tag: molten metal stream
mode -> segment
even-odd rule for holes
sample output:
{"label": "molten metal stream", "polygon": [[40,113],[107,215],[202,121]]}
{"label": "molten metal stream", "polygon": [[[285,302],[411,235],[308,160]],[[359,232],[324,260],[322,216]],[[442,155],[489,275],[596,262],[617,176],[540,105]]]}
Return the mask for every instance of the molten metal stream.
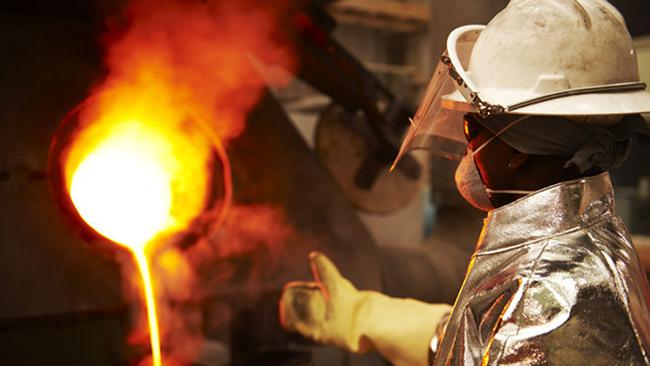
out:
{"label": "molten metal stream", "polygon": [[77,137],[70,148],[65,160],[66,182],[70,197],[78,213],[88,225],[104,236],[128,249],[134,257],[142,282],[149,329],[153,366],[162,366],[161,341],[156,309],[156,300],[147,251],[158,244],[160,237],[168,237],[183,230],[199,215],[206,210],[206,201],[209,194],[210,170],[209,150],[214,149],[221,161],[224,184],[224,197],[207,235],[212,235],[222,224],[232,201],[231,167],[224,147],[218,137],[207,125],[201,124],[199,131],[187,137],[187,127],[182,131],[170,130],[170,124],[145,124],[134,118],[125,122],[98,123]]}
{"label": "molten metal stream", "polygon": [[143,282],[144,292],[147,311],[153,366],[162,366],[162,361],[160,339],[156,307],[152,280],[149,268],[148,260],[145,254],[144,250],[133,249],[132,251]]}

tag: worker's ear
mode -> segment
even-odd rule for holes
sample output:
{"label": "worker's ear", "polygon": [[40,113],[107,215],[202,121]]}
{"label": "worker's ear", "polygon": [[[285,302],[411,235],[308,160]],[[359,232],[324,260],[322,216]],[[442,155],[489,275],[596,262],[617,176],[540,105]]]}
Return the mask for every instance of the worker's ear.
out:
{"label": "worker's ear", "polygon": [[529,156],[529,154],[521,152],[515,149],[513,149],[513,150],[508,163],[508,168],[512,171],[517,171],[521,169],[525,164],[528,160]]}

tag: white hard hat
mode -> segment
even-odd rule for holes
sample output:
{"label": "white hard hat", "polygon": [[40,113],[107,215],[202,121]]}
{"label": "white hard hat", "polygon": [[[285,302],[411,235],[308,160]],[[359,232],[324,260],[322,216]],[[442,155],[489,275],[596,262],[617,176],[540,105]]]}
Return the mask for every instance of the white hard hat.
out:
{"label": "white hard hat", "polygon": [[429,148],[449,157],[459,157],[462,147],[454,146],[454,152],[448,151],[449,140],[461,145],[465,143],[462,131],[462,113],[473,112],[488,116],[502,113],[536,115],[592,116],[636,114],[650,112],[650,94],[639,77],[636,55],[631,38],[620,13],[605,0],[514,0],[486,25],[469,25],[458,28],[449,35],[446,51],[432,78],[396,161],[408,151],[415,148]]}
{"label": "white hard hat", "polygon": [[[650,94],[639,85],[639,89],[607,90],[601,92],[562,96],[513,109],[517,104],[560,92],[620,84],[636,83],[640,81],[633,43],[620,13],[604,0],[514,0],[485,27],[462,27],[453,32],[449,39],[452,43],[466,32],[480,32],[470,56],[467,74],[482,99],[492,104],[510,108],[507,112],[521,114],[546,115],[590,115],[650,113]],[[443,99],[443,105],[455,109],[460,107],[455,103],[468,103],[459,91]]]}

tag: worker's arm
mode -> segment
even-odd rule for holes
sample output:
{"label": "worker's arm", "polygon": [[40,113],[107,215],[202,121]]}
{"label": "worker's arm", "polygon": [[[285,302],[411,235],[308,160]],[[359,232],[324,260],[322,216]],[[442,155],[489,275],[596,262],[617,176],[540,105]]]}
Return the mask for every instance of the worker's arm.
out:
{"label": "worker's arm", "polygon": [[290,283],[286,286],[280,302],[280,315],[282,324],[286,329],[298,332],[305,336],[322,343],[339,347],[355,353],[362,353],[375,349],[396,366],[424,366],[428,364],[430,342],[439,328],[439,324],[451,310],[451,306],[444,304],[429,304],[410,299],[391,298],[380,293],[371,291],[359,291],[346,279],[342,277],[334,265],[322,253],[311,253],[310,259],[315,282],[298,282]]}

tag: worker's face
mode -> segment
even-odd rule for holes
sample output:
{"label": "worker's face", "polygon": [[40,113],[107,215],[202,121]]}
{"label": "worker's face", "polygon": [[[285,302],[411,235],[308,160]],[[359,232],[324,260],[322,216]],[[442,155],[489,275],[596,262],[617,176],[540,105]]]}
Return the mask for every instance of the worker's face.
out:
{"label": "worker's face", "polygon": [[[513,149],[499,138],[495,138],[489,141],[494,135],[475,121],[481,116],[473,114],[467,114],[464,118],[464,130],[468,143],[468,147],[473,151],[477,151],[479,147],[483,146],[478,152],[474,154],[474,161],[484,183],[486,187],[493,189],[512,189],[513,184],[513,171],[508,167],[513,154]],[[496,207],[500,206],[499,197],[490,197]]]}

